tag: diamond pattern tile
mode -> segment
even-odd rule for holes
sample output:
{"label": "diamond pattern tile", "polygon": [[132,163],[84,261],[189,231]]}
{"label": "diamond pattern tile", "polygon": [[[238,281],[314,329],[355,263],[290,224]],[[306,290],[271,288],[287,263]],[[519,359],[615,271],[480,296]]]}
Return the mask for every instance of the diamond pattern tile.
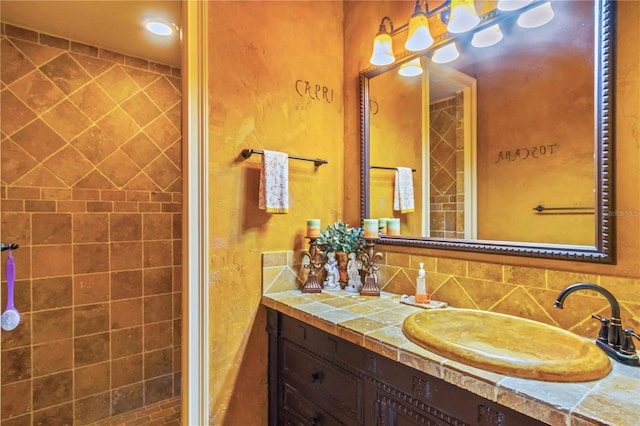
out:
{"label": "diamond pattern tile", "polygon": [[101,130],[117,145],[120,146],[133,136],[140,130],[140,126],[136,124],[134,120],[120,107],[117,107],[96,123]]}
{"label": "diamond pattern tile", "polygon": [[149,161],[156,158],[161,152],[161,151],[144,132],[140,132],[122,146],[122,150],[141,168],[147,165]]}
{"label": "diamond pattern tile", "polygon": [[139,168],[123,151],[118,149],[109,157],[98,166],[98,168],[102,173],[105,176],[118,187],[122,187],[134,177],[135,177],[139,170]]}
{"label": "diamond pattern tile", "polygon": [[177,142],[181,137],[180,131],[164,115],[159,117],[145,128],[145,132],[163,151]]}
{"label": "diamond pattern tile", "polygon": [[67,145],[65,148],[55,154],[44,162],[44,165],[68,186],[72,187],[75,183],[92,170],[93,166],[86,158],[71,145]]}
{"label": "diamond pattern tile", "polygon": [[157,74],[135,68],[127,67],[124,71],[135,81],[139,88],[145,88],[155,81],[162,77]]}
{"label": "diamond pattern tile", "polygon": [[130,115],[139,126],[143,127],[153,120],[160,114],[160,110],[158,108],[145,93],[141,91],[127,100],[122,105],[122,107],[126,113]]}
{"label": "diamond pattern tile", "polygon": [[35,168],[24,175],[13,183],[17,186],[30,187],[43,187],[50,188],[50,187],[63,188],[67,185],[62,181],[43,165],[39,163]]}
{"label": "diamond pattern tile", "polygon": [[165,155],[178,167],[181,168],[182,162],[182,150],[180,145],[176,144],[175,144],[165,151]]}
{"label": "diamond pattern tile", "polygon": [[0,92],[0,116],[3,118],[0,121],[1,130],[7,135],[11,135],[37,116],[35,113],[9,90],[5,89]]}
{"label": "diamond pattern tile", "polygon": [[43,161],[57,151],[63,147],[66,143],[63,138],[44,122],[38,118],[19,131],[12,135],[12,139],[31,156],[39,161]]}
{"label": "diamond pattern tile", "polygon": [[0,78],[6,85],[10,84],[28,73],[35,68],[35,65],[7,39],[3,38],[1,42],[0,55],[3,59],[3,65],[0,69]]}
{"label": "diamond pattern tile", "polygon": [[446,110],[440,110],[435,113],[435,117],[436,118],[432,117],[431,122],[431,128],[436,131],[440,135],[445,135],[454,125],[454,121],[452,115],[448,114]]}
{"label": "diamond pattern tile", "polygon": [[109,69],[116,66],[111,62],[100,59],[94,57],[82,55],[72,54],[72,55],[81,66],[94,78],[100,75]]}
{"label": "diamond pattern tile", "polygon": [[181,107],[180,80],[173,77],[78,53],[30,41],[2,37],[2,64],[0,102],[2,142],[2,182],[25,186],[61,187],[95,189],[181,190]]}
{"label": "diamond pattern tile", "polygon": [[432,159],[437,161],[439,164],[444,165],[455,152],[454,148],[449,144],[443,140],[432,150]]}
{"label": "diamond pattern tile", "polygon": [[88,159],[92,162],[94,166],[98,164],[117,149],[117,145],[100,129],[96,126],[93,126],[84,132],[71,141],[72,145]]}
{"label": "diamond pattern tile", "polygon": [[180,102],[181,98],[180,94],[168,80],[167,78],[163,77],[157,80],[147,88],[147,92],[155,104],[159,106],[163,110],[167,110]]}
{"label": "diamond pattern tile", "polygon": [[57,56],[63,53],[63,50],[49,46],[39,44],[27,41],[12,38],[11,43],[19,49],[34,65],[38,67],[48,62]]}
{"label": "diamond pattern tile", "polygon": [[64,99],[65,94],[38,70],[34,70],[19,80],[10,85],[10,90],[28,106],[35,112],[40,114],[46,111],[56,104]]}
{"label": "diamond pattern tile", "polygon": [[89,118],[95,122],[101,118],[115,107],[117,105],[98,84],[94,82],[90,82],[69,97],[72,103],[82,110]]}
{"label": "diamond pattern tile", "polygon": [[9,139],[3,139],[0,149],[3,155],[0,158],[0,169],[2,181],[11,184],[27,173],[39,164],[38,162],[30,156],[16,143]]}
{"label": "diamond pattern tile", "polygon": [[39,68],[49,79],[65,93],[69,94],[81,87],[91,79],[89,75],[68,53],[64,53]]}
{"label": "diamond pattern tile", "polygon": [[[91,124],[90,120],[83,114],[81,110],[74,105],[69,100],[65,100],[54,107],[42,115],[43,120],[52,128],[68,141],[72,140],[75,136],[87,129]],[[74,117],[71,121],[70,117]]]}
{"label": "diamond pattern tile", "polygon": [[139,87],[133,79],[119,65],[111,68],[99,76],[95,81],[118,103],[120,103],[132,96],[140,90]]}
{"label": "diamond pattern tile", "polygon": [[166,188],[174,181],[180,177],[180,169],[173,164],[166,156],[162,155],[147,166],[144,170],[147,175],[162,188]]}

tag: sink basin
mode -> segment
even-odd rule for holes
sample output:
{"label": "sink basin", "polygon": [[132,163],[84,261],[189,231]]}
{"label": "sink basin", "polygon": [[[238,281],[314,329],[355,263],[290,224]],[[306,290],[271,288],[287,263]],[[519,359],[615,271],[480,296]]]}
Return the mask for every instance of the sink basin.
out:
{"label": "sink basin", "polygon": [[510,376],[540,380],[563,382],[578,382],[600,379],[611,371],[611,363],[606,354],[592,341],[560,328],[539,322],[508,315],[477,310],[448,308],[421,311],[410,315],[403,323],[403,332],[408,339],[422,347],[444,357],[475,367]]}

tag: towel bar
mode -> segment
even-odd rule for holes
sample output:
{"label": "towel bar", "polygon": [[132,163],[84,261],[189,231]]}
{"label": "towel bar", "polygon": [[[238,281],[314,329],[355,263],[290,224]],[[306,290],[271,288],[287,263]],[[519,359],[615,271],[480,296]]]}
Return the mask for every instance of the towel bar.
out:
{"label": "towel bar", "polygon": [[[293,159],[313,162],[316,167],[317,167],[323,164],[328,164],[328,161],[326,160],[315,158],[316,159],[289,155],[288,154],[288,158]],[[252,154],[256,154],[263,155],[264,151],[252,149],[244,149],[241,154],[243,158],[248,159]]]}
{"label": "towel bar", "polygon": [[592,207],[546,207],[543,205],[539,205],[533,208],[533,210],[540,212],[542,212],[548,210],[555,210],[553,211],[562,210],[594,210],[594,208]]}
{"label": "towel bar", "polygon": [[10,250],[8,249],[14,250],[19,248],[19,245],[17,244],[11,243],[9,244],[1,243],[1,251]]}
{"label": "towel bar", "polygon": [[[370,169],[376,169],[391,170],[395,170],[397,169],[393,167],[375,166],[370,166]],[[412,172],[416,172],[416,169],[411,168]]]}

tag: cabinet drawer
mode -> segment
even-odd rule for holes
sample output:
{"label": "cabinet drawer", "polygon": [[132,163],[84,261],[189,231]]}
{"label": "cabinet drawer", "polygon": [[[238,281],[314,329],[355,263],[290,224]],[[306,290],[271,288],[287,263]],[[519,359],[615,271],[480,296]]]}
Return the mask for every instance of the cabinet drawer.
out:
{"label": "cabinet drawer", "polygon": [[288,384],[284,384],[282,414],[280,423],[287,425],[297,425],[322,426],[345,425],[350,424],[341,421],[302,395],[304,394]]}
{"label": "cabinet drawer", "polygon": [[338,337],[295,319],[283,315],[281,318],[281,324],[280,335],[281,337],[297,344],[315,354],[342,366],[349,366],[345,369],[349,369],[353,366],[365,365],[366,357],[366,349]]}
{"label": "cabinet drawer", "polygon": [[313,354],[296,344],[282,339],[282,376],[286,386],[290,385],[301,392],[318,406],[332,413],[342,421],[352,424],[362,424],[363,414],[363,379]]}

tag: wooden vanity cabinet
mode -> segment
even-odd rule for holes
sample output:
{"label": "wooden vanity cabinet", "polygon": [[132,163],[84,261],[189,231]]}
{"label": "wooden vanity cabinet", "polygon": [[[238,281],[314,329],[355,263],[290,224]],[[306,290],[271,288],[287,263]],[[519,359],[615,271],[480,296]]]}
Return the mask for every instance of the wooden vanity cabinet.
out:
{"label": "wooden vanity cabinet", "polygon": [[267,309],[269,338],[269,422],[271,426],[282,425],[360,425],[371,426],[438,425],[523,426],[544,424],[444,381],[389,359],[274,310]]}

